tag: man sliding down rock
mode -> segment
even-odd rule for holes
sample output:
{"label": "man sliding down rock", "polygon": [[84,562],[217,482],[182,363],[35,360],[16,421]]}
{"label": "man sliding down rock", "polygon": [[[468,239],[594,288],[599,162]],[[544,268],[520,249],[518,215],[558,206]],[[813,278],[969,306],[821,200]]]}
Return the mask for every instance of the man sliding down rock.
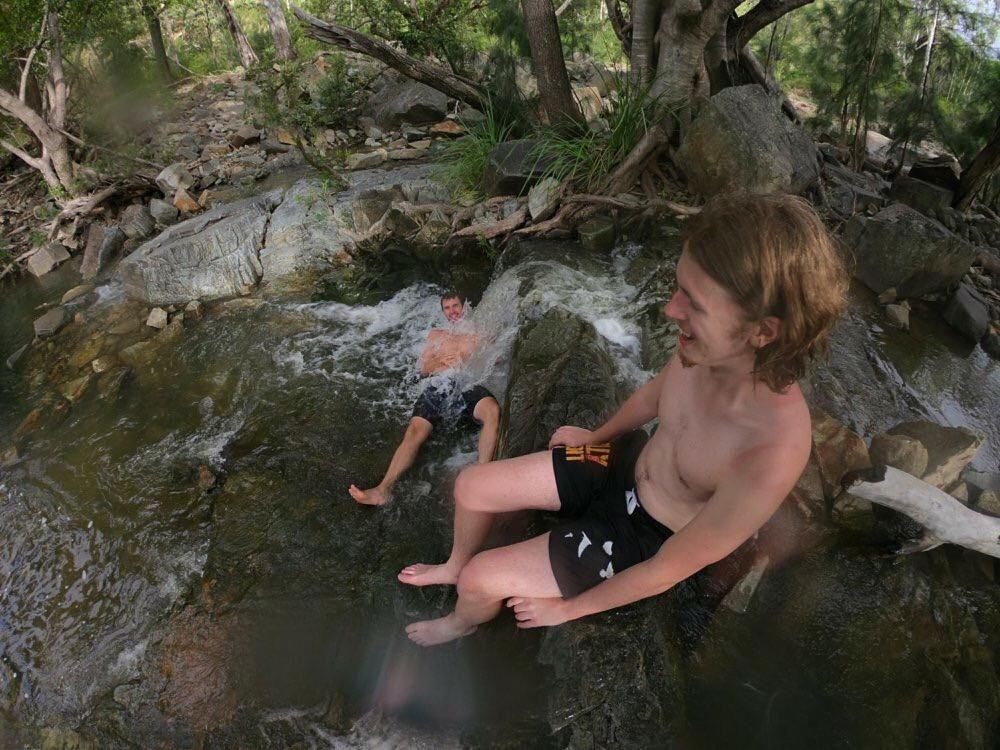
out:
{"label": "man sliding down rock", "polygon": [[[412,416],[401,443],[397,448],[382,481],[374,488],[363,490],[352,484],[348,490],[351,497],[359,503],[369,505],[382,505],[389,499],[392,487],[398,479],[413,463],[421,446],[430,436],[433,429],[455,419],[479,423],[481,427],[478,446],[478,459],[481,464],[492,460],[496,445],[500,414],[499,403],[486,388],[479,384],[461,392],[454,377],[446,376],[427,383],[425,389],[414,405]],[[474,332],[458,330],[465,314],[465,299],[456,292],[449,292],[441,297],[441,308],[450,328],[431,330],[418,361],[418,366],[422,377],[442,374],[465,363],[476,351],[478,338]]]}
{"label": "man sliding down rock", "polygon": [[[555,625],[663,593],[684,579],[733,552],[769,519],[800,477],[811,450],[809,411],[797,383],[811,357],[825,349],[827,334],[844,307],[847,278],[830,236],[809,203],[789,195],[718,197],[685,224],[684,248],[677,266],[677,290],[663,311],[680,327],[678,350],[658,375],[632,395],[607,422],[594,431],[570,425],[557,429],[547,451],[465,469],[457,478],[453,548],[447,561],[439,565],[415,564],[400,571],[399,580],[410,585],[457,584],[458,598],[454,611],[443,618],[410,624],[406,632],[415,643],[431,646],[461,637],[497,615],[505,601],[522,628]],[[552,511],[562,519],[549,533],[517,544],[480,552],[495,514],[525,508]],[[658,417],[660,426],[649,439],[639,428]]]}

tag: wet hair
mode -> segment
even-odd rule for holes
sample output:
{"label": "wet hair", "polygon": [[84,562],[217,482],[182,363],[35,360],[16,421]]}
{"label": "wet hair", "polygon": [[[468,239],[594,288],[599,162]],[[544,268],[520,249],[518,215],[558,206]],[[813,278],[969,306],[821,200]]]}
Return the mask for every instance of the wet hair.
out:
{"label": "wet hair", "polygon": [[727,290],[751,324],[771,315],[782,321],[778,338],[756,351],[754,375],[778,393],[803,376],[810,360],[827,352],[829,332],[845,308],[849,277],[834,241],[812,206],[802,198],[780,193],[761,195],[738,193],[713,197],[698,215],[685,222],[682,246],[709,276]]}
{"label": "wet hair", "polygon": [[464,307],[466,300],[464,295],[456,290],[450,289],[440,295],[440,302],[443,309],[443,303],[448,300],[457,298]]}

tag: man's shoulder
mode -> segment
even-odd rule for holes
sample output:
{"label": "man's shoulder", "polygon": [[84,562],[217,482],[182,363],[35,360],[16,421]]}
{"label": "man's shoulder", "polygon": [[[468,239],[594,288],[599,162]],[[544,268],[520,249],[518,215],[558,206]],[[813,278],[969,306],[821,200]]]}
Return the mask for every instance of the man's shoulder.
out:
{"label": "man's shoulder", "polygon": [[796,476],[806,462],[811,448],[811,422],[807,403],[798,387],[794,385],[787,391],[779,394],[771,393],[757,405],[751,439],[747,441],[746,449],[741,457],[736,458],[737,462],[751,458],[776,469],[786,468],[791,469],[801,464],[796,471]]}

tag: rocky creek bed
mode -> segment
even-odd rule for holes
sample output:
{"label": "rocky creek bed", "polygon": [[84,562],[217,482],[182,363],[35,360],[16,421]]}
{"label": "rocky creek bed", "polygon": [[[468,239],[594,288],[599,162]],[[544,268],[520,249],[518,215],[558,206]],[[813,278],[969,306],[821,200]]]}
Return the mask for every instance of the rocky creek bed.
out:
{"label": "rocky creek bed", "polygon": [[[512,243],[495,264],[473,248],[437,251],[427,228],[442,197],[422,167],[358,173],[347,192],[332,197],[308,174],[228,209],[223,205],[166,231],[61,306],[60,321],[1,374],[0,577],[0,744],[46,748],[187,747],[786,747],[994,747],[1000,731],[1000,605],[994,560],[951,547],[898,557],[891,544],[902,531],[859,500],[832,503],[837,474],[869,459],[865,440],[903,421],[921,419],[962,429],[925,435],[928,472],[948,466],[941,482],[957,493],[964,466],[997,471],[1000,375],[980,348],[973,352],[932,313],[914,310],[909,334],[886,326],[871,291],[854,289],[852,311],[835,334],[831,362],[811,375],[815,460],[753,554],[758,577],[722,583],[711,597],[683,584],[666,596],[541,633],[516,631],[505,616],[456,646],[422,652],[401,638],[404,623],[447,608],[451,593],[399,587],[394,573],[407,562],[444,556],[450,540],[450,481],[474,456],[474,436],[456,431],[434,441],[384,510],[359,509],[345,495],[349,482],[375,480],[396,441],[418,387],[411,371],[424,333],[436,320],[438,285],[456,283],[473,294],[476,320],[494,342],[469,372],[504,397],[503,452],[511,456],[540,448],[560,423],[594,424],[668,357],[675,339],[658,314],[678,255],[676,226],[602,254],[569,241]],[[72,262],[4,299],[0,333],[4,354],[20,348],[41,303],[54,304],[79,281]]]}

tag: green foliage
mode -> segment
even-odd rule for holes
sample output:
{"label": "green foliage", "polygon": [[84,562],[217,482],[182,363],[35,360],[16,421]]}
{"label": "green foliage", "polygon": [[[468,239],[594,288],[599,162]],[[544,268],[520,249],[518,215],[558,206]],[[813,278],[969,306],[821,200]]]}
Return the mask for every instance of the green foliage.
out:
{"label": "green foliage", "polygon": [[498,144],[517,137],[523,132],[524,124],[519,118],[519,109],[513,105],[489,101],[482,122],[466,123],[467,135],[448,144],[441,154],[441,160],[435,171],[435,177],[450,189],[457,200],[475,200],[483,197],[482,179],[488,154]]}
{"label": "green foliage", "polygon": [[545,129],[540,132],[540,143],[534,154],[540,159],[549,162],[544,174],[560,181],[569,180],[579,188],[591,191],[598,190],[604,180],[635,146],[655,122],[656,100],[650,97],[648,89],[636,86],[623,76],[618,81],[618,89],[613,97],[612,105],[605,118],[607,128],[584,127],[578,132],[568,133],[553,129]]}
{"label": "green foliage", "polygon": [[[895,0],[820,0],[785,16],[756,36],[750,46],[786,89],[801,91],[819,107],[813,126],[838,131],[844,139],[851,138],[858,116],[899,142],[937,141],[967,162],[985,143],[1000,108],[1000,63],[994,48],[1000,26],[996,16],[976,12],[976,5],[954,0],[937,0],[913,5]],[[935,14],[937,19],[934,47],[929,50],[928,43]],[[877,35],[873,33],[879,8],[884,13]],[[929,61],[927,80],[923,73]]]}
{"label": "green foliage", "polygon": [[360,91],[359,82],[350,75],[348,63],[342,54],[326,56],[328,68],[324,76],[314,86],[314,105],[317,121],[332,127],[345,127],[354,122],[357,116],[360,103]]}

